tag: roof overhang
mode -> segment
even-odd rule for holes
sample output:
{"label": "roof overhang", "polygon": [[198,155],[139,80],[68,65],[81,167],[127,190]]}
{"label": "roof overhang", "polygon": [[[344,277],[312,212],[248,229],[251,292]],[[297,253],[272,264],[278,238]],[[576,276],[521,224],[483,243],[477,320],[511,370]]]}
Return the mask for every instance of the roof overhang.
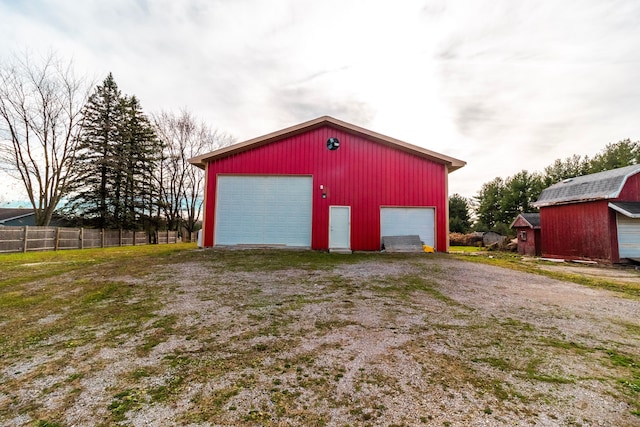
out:
{"label": "roof overhang", "polygon": [[19,215],[18,215],[0,220],[0,225],[6,225],[4,224],[10,221],[13,221],[27,217],[35,215],[35,212],[31,212]]}
{"label": "roof overhang", "polygon": [[592,202],[600,200],[606,200],[614,197],[611,196],[604,196],[606,197],[589,198],[585,198],[563,201],[554,201],[554,200],[542,202],[535,202],[531,203],[531,206],[538,208],[553,206],[565,205],[579,203]]}
{"label": "roof overhang", "polygon": [[607,205],[614,210],[630,218],[640,218],[640,202],[611,202]]}
{"label": "roof overhang", "polygon": [[328,116],[324,116],[262,136],[242,142],[191,158],[189,162],[198,167],[204,169],[207,163],[222,158],[236,154],[312,130],[325,126],[332,127],[348,133],[365,137],[376,142],[447,166],[448,172],[452,172],[466,165],[464,161],[414,145],[405,142]]}

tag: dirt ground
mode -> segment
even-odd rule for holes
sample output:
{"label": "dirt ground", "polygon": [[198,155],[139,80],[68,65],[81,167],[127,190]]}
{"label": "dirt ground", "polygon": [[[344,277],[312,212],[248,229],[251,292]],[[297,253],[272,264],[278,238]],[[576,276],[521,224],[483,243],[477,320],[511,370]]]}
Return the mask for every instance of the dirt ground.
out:
{"label": "dirt ground", "polygon": [[[21,384],[20,389],[0,388],[1,424],[15,426],[48,425],[216,426],[253,425],[294,426],[420,426],[640,426],[640,301],[619,294],[544,277],[441,256],[332,256],[326,260],[255,270],[245,268],[256,256],[263,263],[268,255],[248,253],[245,265],[208,251],[200,251],[197,255],[173,264],[162,272],[93,279],[127,282],[135,290],[131,305],[152,291],[161,303],[139,331],[123,331],[117,345],[96,347],[91,343],[65,349],[46,347],[26,360],[0,359],[0,382]],[[34,413],[51,413],[57,424],[38,424]],[[95,328],[96,337],[110,333],[115,324],[105,324]],[[44,325],[56,322],[62,312],[39,319]],[[31,412],[17,410],[26,400],[38,407]],[[72,330],[52,341],[67,339],[77,331]]]}

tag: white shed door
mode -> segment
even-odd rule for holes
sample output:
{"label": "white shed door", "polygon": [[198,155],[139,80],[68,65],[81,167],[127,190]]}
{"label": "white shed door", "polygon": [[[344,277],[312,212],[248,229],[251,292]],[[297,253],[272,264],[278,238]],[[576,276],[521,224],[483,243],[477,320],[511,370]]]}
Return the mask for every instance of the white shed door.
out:
{"label": "white shed door", "polygon": [[640,219],[636,218],[630,218],[618,213],[617,216],[619,253],[620,258],[640,258]]}
{"label": "white shed door", "polygon": [[217,182],[217,191],[215,225],[215,245],[252,244],[281,245],[304,247],[311,247],[312,205],[312,177],[276,176],[219,176]]}
{"label": "white shed door", "polygon": [[350,249],[350,206],[330,206],[330,216],[329,221],[330,225],[329,240],[329,249]]}
{"label": "white shed door", "polygon": [[390,236],[419,235],[423,243],[430,246],[435,247],[435,212],[434,208],[405,207],[383,207],[381,210],[381,236]]}

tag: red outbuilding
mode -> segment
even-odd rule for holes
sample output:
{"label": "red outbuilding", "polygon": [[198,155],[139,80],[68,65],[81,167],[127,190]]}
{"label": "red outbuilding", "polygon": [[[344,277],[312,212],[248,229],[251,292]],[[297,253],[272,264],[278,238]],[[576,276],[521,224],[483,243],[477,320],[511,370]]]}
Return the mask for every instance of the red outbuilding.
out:
{"label": "red outbuilding", "polygon": [[540,220],[542,232],[542,256],[551,258],[584,259],[613,263],[623,262],[627,259],[640,259],[640,164],[597,173],[568,179],[544,189],[539,198],[533,205],[540,209]]}
{"label": "red outbuilding", "polygon": [[520,213],[511,225],[511,228],[516,229],[517,245],[518,253],[522,255],[533,256],[541,256],[541,238],[540,215],[539,213]]}
{"label": "red outbuilding", "polygon": [[448,173],[465,166],[465,162],[329,117],[325,116],[304,123],[195,157],[189,162],[205,170],[204,212],[202,246],[253,245],[304,247],[320,250],[381,250],[381,236],[419,235],[423,242],[439,251],[448,251]]}

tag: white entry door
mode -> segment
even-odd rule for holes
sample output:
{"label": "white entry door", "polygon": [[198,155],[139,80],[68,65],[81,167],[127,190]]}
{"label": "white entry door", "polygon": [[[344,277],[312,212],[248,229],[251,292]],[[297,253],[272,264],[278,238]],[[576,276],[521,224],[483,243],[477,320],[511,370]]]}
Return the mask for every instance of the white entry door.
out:
{"label": "white entry door", "polygon": [[329,249],[350,249],[350,206],[330,206],[330,212],[329,225],[330,229],[329,234]]}

